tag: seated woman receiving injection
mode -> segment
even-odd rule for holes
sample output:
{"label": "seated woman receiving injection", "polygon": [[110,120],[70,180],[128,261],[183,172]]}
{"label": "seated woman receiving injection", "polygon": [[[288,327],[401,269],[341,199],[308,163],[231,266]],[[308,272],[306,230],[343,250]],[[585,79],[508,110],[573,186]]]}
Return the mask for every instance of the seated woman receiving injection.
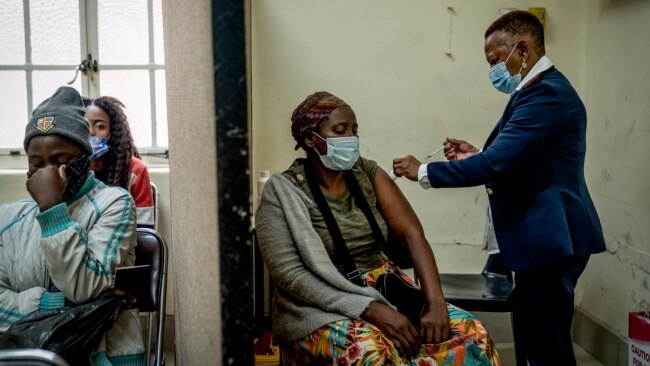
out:
{"label": "seated woman receiving injection", "polygon": [[[342,100],[326,92],[318,92],[310,96],[293,111],[291,130],[297,146],[306,151],[306,158],[298,159],[283,173],[273,175],[266,184],[256,219],[256,227],[261,251],[275,284],[273,307],[273,338],[281,347],[281,360],[287,365],[501,365],[491,339],[481,322],[468,313],[445,303],[442,293],[435,260],[418,218],[397,186],[375,162],[359,156],[356,116],[351,108]],[[389,231],[393,233],[410,259],[420,277],[424,306],[417,319],[410,320],[375,289],[381,275],[393,273],[401,277],[410,289],[416,288],[414,282],[383,254],[379,244],[385,241]]]}
{"label": "seated woman receiving injection", "polygon": [[123,104],[117,99],[109,96],[104,96],[96,99],[83,98],[86,109],[85,117],[90,122],[92,138],[91,143],[93,150],[90,167],[94,172],[97,179],[108,185],[122,187],[130,192],[135,202],[137,215],[137,227],[154,228],[154,214],[153,199],[149,175],[147,167],[140,157],[133,140]]}

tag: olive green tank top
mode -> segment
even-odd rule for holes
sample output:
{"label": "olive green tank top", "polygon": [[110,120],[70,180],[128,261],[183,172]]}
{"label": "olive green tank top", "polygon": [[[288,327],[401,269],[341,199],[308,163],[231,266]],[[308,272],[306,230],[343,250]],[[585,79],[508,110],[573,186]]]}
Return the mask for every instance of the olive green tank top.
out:
{"label": "olive green tank top", "polygon": [[[383,256],[375,239],[371,228],[366,217],[360,208],[354,201],[348,189],[342,195],[334,196],[323,193],[326,200],[338,225],[346,244],[358,270],[363,273],[374,269],[380,266]],[[377,168],[376,162],[360,157],[352,170],[385,238],[387,237],[387,227],[383,218],[376,208],[376,198],[372,184]],[[337,257],[332,239],[323,216],[315,203],[310,209],[310,215],[313,227],[322,240],[326,250],[329,256],[341,274],[346,275],[345,267]],[[313,200],[312,195],[303,173],[302,167],[305,159],[297,159],[283,174]]]}

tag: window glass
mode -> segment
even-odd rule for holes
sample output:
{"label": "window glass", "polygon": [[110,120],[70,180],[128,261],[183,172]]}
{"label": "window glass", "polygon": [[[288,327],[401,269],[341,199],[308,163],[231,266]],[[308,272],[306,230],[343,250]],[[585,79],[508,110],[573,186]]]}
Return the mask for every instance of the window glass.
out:
{"label": "window glass", "polygon": [[[25,127],[28,121],[26,87],[26,75],[25,71],[0,71],[0,78],[4,87],[0,87],[0,110],[3,113],[0,131],[0,147],[13,147],[22,149],[22,144],[25,131]],[[13,126],[16,128],[3,128],[7,126]]]}
{"label": "window glass", "polygon": [[164,55],[163,32],[163,24],[162,13],[161,0],[153,0],[153,22],[154,40],[154,44],[155,64],[164,64]]}
{"label": "window glass", "polygon": [[3,120],[13,122],[1,124],[0,137],[0,155],[6,154],[5,149],[20,149],[25,125],[32,109],[49,96],[59,87],[65,85],[75,77],[75,68],[89,53],[98,64],[101,73],[84,74],[80,72],[72,85],[84,95],[111,95],[123,101],[126,105],[134,138],[138,147],[144,150],[148,147],[168,147],[165,82],[163,33],[161,0],[0,0],[0,69],[0,109],[3,113]]}
{"label": "window glass", "polygon": [[149,71],[145,70],[111,70],[107,71],[100,71],[101,84],[100,85],[100,96],[111,96],[120,100],[126,107],[126,112],[130,127],[136,146],[151,146],[152,141],[151,134],[151,102],[149,86]]}
{"label": "window glass", "polygon": [[[71,80],[74,73],[71,71],[58,70],[54,71],[34,71],[32,74],[32,82],[33,106],[34,108],[44,100],[49,97],[61,86],[67,85],[67,83]],[[73,84],[68,86],[75,87],[81,94],[81,79],[77,78]]]}
{"label": "window glass", "polygon": [[49,0],[30,0],[30,23],[32,63],[50,65],[77,65],[80,61],[80,33],[78,0],[53,1]]}
{"label": "window glass", "polygon": [[23,0],[3,0],[0,10],[0,43],[2,51],[0,53],[0,64],[25,64],[24,24],[23,17]]}
{"label": "window glass", "polygon": [[167,116],[166,93],[165,70],[155,70],[156,80],[156,125],[157,129],[156,132],[157,146],[168,147],[168,133]]}
{"label": "window glass", "polygon": [[148,24],[147,1],[119,0],[98,0],[98,16],[99,58],[102,64],[149,64]]}

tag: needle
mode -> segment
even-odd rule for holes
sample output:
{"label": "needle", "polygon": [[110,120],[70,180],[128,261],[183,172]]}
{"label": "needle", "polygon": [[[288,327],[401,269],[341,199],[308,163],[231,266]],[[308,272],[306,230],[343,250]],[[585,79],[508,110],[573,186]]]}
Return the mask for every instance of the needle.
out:
{"label": "needle", "polygon": [[423,161],[425,161],[427,160],[438,153],[444,149],[444,144],[443,146],[437,149],[423,159]]}

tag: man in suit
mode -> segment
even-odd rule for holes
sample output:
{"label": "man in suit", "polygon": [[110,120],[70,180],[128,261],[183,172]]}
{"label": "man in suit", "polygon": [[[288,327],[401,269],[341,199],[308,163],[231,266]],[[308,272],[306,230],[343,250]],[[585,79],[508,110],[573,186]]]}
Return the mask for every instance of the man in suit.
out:
{"label": "man in suit", "polygon": [[573,313],[574,288],[591,255],[606,250],[599,219],[587,189],[584,177],[584,163],[586,147],[586,112],[583,104],[573,87],[545,55],[543,27],[535,16],[525,11],[514,11],[500,17],[486,30],[484,50],[490,68],[489,77],[498,90],[512,95],[500,119],[481,150],[462,140],[446,139],[445,154],[450,162],[438,162],[422,165],[412,156],[394,159],[393,166],[395,174],[434,188],[485,185],[492,212],[495,233],[504,262],[515,272],[516,289],[522,309],[519,319],[526,329],[522,340],[530,365],[575,365],[570,332]]}

